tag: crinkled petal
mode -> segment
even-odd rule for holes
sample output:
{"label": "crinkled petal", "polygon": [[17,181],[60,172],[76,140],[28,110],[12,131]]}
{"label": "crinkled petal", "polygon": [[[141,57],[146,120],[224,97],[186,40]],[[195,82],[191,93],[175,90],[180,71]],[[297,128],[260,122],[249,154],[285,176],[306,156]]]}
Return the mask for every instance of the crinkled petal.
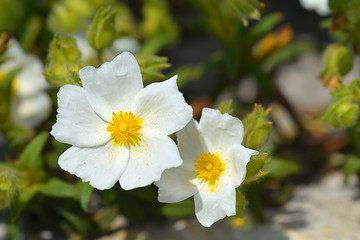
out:
{"label": "crinkled petal", "polygon": [[199,193],[194,195],[195,206],[195,210],[196,216],[199,222],[204,226],[209,227],[215,222],[222,219],[226,216],[232,216],[236,214],[236,194],[234,186],[228,178],[224,177],[225,178],[221,178],[217,191],[211,191],[204,182],[200,188]]}
{"label": "crinkled petal", "polygon": [[225,171],[223,175],[229,178],[232,182],[235,187],[237,187],[241,184],[244,179],[246,175],[246,166],[249,161],[250,161],[250,156],[254,155],[259,153],[255,150],[249,149],[239,144],[234,144],[226,153],[222,153],[222,159],[226,165],[226,167]]}
{"label": "crinkled petal", "polygon": [[143,84],[139,66],[134,56],[128,52],[123,52],[111,61],[103,64],[97,69],[90,66],[85,67],[80,70],[80,77],[88,99],[95,112],[104,119],[110,122],[112,118],[112,112],[118,113],[120,111],[128,111],[128,109],[134,99],[135,95],[143,88]]}
{"label": "crinkled petal", "polygon": [[24,98],[14,98],[11,103],[11,117],[13,122],[20,125],[30,128],[34,128],[38,125],[50,115],[52,106],[50,98],[47,93],[43,92]]}
{"label": "crinkled petal", "polygon": [[176,83],[177,76],[175,76],[170,79],[163,82],[150,84],[138,93],[135,98],[132,108],[133,113],[137,116],[144,118],[143,128],[146,129],[156,130],[168,135],[173,133],[183,128],[189,122],[192,117],[192,107],[186,103],[182,94],[178,90]]}
{"label": "crinkled petal", "polygon": [[123,189],[127,190],[145,186],[159,180],[162,173],[165,169],[181,165],[183,159],[181,159],[175,143],[171,138],[159,132],[153,131],[148,131],[142,135],[142,139],[137,147],[130,146],[130,159],[128,165],[120,179],[120,183]]}
{"label": "crinkled petal", "polygon": [[222,115],[219,110],[204,108],[202,114],[199,124],[198,128],[204,138],[209,151],[212,153],[219,152],[225,152],[231,145],[236,144],[241,144],[244,134],[244,130],[242,122],[237,118],[233,117],[226,113]]}
{"label": "crinkled petal", "polygon": [[178,147],[181,156],[184,162],[181,167],[190,171],[194,171],[195,167],[195,163],[194,160],[201,155],[202,152],[208,153],[204,140],[201,134],[198,129],[198,124],[196,120],[192,119],[186,126],[177,133]]}
{"label": "crinkled petal", "polygon": [[91,147],[103,144],[110,140],[110,134],[106,129],[108,123],[101,119],[92,109],[85,96],[85,91],[83,88],[71,85],[66,85],[60,88],[58,95],[58,109],[57,122],[53,127],[51,133],[59,142],[67,143],[79,147]]}
{"label": "crinkled petal", "polygon": [[90,185],[100,190],[112,188],[117,181],[118,181],[126,166],[129,158],[129,150],[125,147],[114,147],[111,142],[97,147],[89,148],[85,148],[71,147],[62,154],[59,158],[59,164],[62,169],[81,178],[85,182],[89,182]]}
{"label": "crinkled petal", "polygon": [[173,168],[167,169],[163,172],[159,181],[155,182],[155,184],[159,189],[159,193],[158,200],[161,202],[165,202],[172,203],[181,201],[186,199],[194,195],[198,191],[196,186],[188,181],[196,177],[196,171],[188,171],[180,167],[176,167],[178,168]]}

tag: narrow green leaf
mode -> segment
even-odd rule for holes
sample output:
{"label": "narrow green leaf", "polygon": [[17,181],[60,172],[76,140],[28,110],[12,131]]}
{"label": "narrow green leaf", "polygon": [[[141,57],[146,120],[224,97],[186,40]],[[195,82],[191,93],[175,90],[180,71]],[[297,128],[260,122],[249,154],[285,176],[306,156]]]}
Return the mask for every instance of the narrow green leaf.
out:
{"label": "narrow green leaf", "polygon": [[348,178],[353,174],[360,172],[360,159],[359,157],[354,155],[350,155],[346,161],[342,169],[342,170],[344,174],[345,181],[348,181]]}
{"label": "narrow green leaf", "polygon": [[282,179],[287,176],[295,174],[299,172],[300,172],[301,168],[299,164],[297,162],[289,160],[278,158],[272,158],[270,162],[266,165],[264,169],[269,172],[269,177],[277,179]]}
{"label": "narrow green leaf", "polygon": [[47,196],[61,198],[69,198],[67,197],[73,198],[77,198],[78,196],[78,192],[76,188],[72,185],[62,180],[56,178],[52,178],[52,179],[40,187],[39,192]]}
{"label": "narrow green leaf", "polygon": [[88,207],[91,195],[93,193],[94,189],[89,183],[80,181],[78,181],[77,186],[80,190],[80,204],[83,210],[87,212],[88,212]]}
{"label": "narrow green leaf", "polygon": [[242,218],[243,216],[243,212],[245,208],[245,204],[246,202],[245,197],[239,188],[237,188],[236,191],[236,216]]}
{"label": "narrow green leaf", "polygon": [[40,154],[47,140],[49,135],[48,132],[41,132],[30,142],[20,156],[16,166],[19,169],[26,169],[30,170],[34,172],[41,170],[43,167],[43,162]]}
{"label": "narrow green leaf", "polygon": [[232,114],[233,108],[232,110],[232,105],[233,101],[231,100],[229,100],[225,102],[221,102],[219,108],[218,108],[221,113],[223,114],[225,113]]}

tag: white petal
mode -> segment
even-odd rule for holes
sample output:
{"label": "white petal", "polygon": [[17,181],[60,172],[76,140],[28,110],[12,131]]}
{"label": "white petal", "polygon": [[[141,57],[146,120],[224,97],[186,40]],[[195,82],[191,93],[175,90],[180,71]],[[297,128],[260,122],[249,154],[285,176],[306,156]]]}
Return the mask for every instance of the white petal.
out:
{"label": "white petal", "polygon": [[189,122],[192,117],[192,108],[186,103],[182,94],[178,90],[176,83],[177,76],[175,76],[170,79],[163,82],[150,84],[138,93],[133,104],[132,109],[135,115],[144,118],[143,128],[160,131],[167,135],[175,132],[181,129]]}
{"label": "white petal", "polygon": [[149,132],[143,133],[143,137],[138,146],[132,147],[130,149],[130,157],[128,165],[120,179],[120,183],[123,189],[129,190],[130,189],[141,187],[148,185],[155,181],[159,180],[162,173],[165,169],[181,165],[182,161],[181,159],[175,143],[172,139],[167,136],[157,132],[147,131]]}
{"label": "white petal", "polygon": [[158,200],[161,202],[165,202],[172,203],[181,201],[186,199],[194,195],[198,191],[196,186],[188,181],[196,177],[196,171],[189,171],[185,170],[181,167],[176,167],[178,168],[173,168],[167,169],[163,172],[159,181],[155,182],[155,184],[159,189],[159,193]]}
{"label": "white petal", "polygon": [[11,118],[14,123],[30,128],[34,128],[37,126],[50,115],[52,106],[50,98],[47,93],[43,92],[24,98],[14,98],[11,103]]}
{"label": "white petal", "polygon": [[180,155],[184,162],[181,167],[190,171],[194,171],[195,167],[195,163],[194,160],[201,155],[202,152],[208,153],[204,140],[198,129],[198,124],[196,120],[192,119],[184,128],[177,133],[178,147]]}
{"label": "white petal", "polygon": [[226,113],[222,115],[219,110],[204,108],[202,114],[198,127],[204,138],[209,151],[212,153],[219,152],[225,152],[231,145],[236,144],[241,144],[244,134],[244,130],[242,122],[237,118],[233,117]]}
{"label": "white petal", "polygon": [[111,188],[119,179],[129,159],[129,150],[124,147],[114,147],[111,142],[107,143],[107,144],[92,148],[85,148],[71,147],[62,154],[59,159],[59,164],[62,169],[81,178],[85,182],[89,182],[90,185],[100,190]]}
{"label": "white petal", "polygon": [[218,191],[212,191],[203,186],[207,184],[203,184],[200,188],[199,193],[194,195],[196,216],[199,222],[204,226],[209,227],[215,222],[222,219],[226,216],[232,216],[236,214],[236,194],[235,189],[230,180],[225,177],[220,180],[219,185]]}
{"label": "white petal", "polygon": [[100,145],[110,140],[110,134],[106,129],[108,123],[101,119],[93,110],[87,100],[85,95],[85,91],[83,88],[71,85],[66,85],[61,87],[58,96],[58,109],[57,122],[53,127],[51,133],[59,142],[67,143],[79,147],[90,147]]}
{"label": "white petal", "polygon": [[90,66],[85,67],[80,70],[80,76],[88,99],[92,107],[99,116],[108,121],[111,121],[112,112],[127,111],[133,101],[135,96],[143,87],[143,83],[139,66],[134,56],[128,52],[123,52],[111,61],[103,64],[97,69]]}
{"label": "white petal", "polygon": [[42,73],[43,71],[43,66],[40,60],[35,57],[30,55],[26,55],[23,60],[23,64],[21,66],[21,70],[15,78],[14,80],[16,95],[19,97],[25,97],[33,95],[41,91],[45,90],[48,86],[46,82],[45,78]]}
{"label": "white petal", "polygon": [[236,144],[232,146],[232,148],[227,152],[226,156],[225,153],[222,157],[226,165],[226,169],[225,170],[224,175],[230,179],[235,187],[238,187],[244,179],[246,175],[246,166],[249,161],[250,161],[250,156],[254,155],[259,153],[255,150],[249,149],[239,144]]}

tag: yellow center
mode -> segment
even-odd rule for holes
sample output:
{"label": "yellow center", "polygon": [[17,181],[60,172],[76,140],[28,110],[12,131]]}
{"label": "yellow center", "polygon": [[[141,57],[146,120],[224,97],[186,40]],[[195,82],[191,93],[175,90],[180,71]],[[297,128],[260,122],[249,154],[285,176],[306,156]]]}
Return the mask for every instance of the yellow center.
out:
{"label": "yellow center", "polygon": [[206,182],[211,186],[215,185],[218,181],[220,176],[224,171],[225,169],[225,165],[218,154],[206,153],[202,152],[200,157],[197,157],[194,161],[196,162],[195,167],[196,167],[195,172],[197,172],[197,178],[202,180]]}
{"label": "yellow center", "polygon": [[143,121],[141,118],[137,117],[131,112],[123,112],[121,111],[117,114],[113,112],[112,122],[108,125],[107,130],[111,133],[111,137],[114,145],[117,146],[125,145],[126,146],[137,146],[141,139],[140,136],[140,131]]}

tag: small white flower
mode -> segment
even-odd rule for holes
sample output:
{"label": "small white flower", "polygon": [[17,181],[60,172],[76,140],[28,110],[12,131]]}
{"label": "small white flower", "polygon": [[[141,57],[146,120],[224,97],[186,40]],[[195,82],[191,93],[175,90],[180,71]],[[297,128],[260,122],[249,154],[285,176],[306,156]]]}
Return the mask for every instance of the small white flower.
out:
{"label": "small white flower", "polygon": [[110,62],[106,62],[97,69],[91,66],[84,67],[79,71],[83,87],[68,85],[62,86],[58,94],[58,109],[57,122],[53,127],[51,133],[58,141],[73,145],[59,157],[59,164],[61,168],[79,177],[84,181],[89,181],[92,186],[98,189],[110,189],[118,180],[123,189],[131,189],[148,185],[159,179],[164,169],[179,166],[182,162],[175,143],[168,135],[182,129],[190,120],[192,116],[192,109],[185,101],[176,84],[176,76],[164,82],[150,84],[144,88],[139,66],[134,56],[128,52],[124,52]]}
{"label": "small white flower", "polygon": [[331,11],[328,4],[328,0],[300,0],[300,5],[301,3],[302,7],[308,10],[315,10],[318,15],[323,16],[329,15],[331,12]]}
{"label": "small white flower", "polygon": [[240,144],[243,139],[244,131],[242,123],[239,119],[226,114],[222,114],[217,110],[204,108],[202,112],[202,116],[198,124],[194,119],[183,129],[178,132],[178,147],[184,163],[179,167],[165,170],[161,177],[160,181],[154,183],[159,187],[159,201],[172,203],[181,201],[191,196],[194,196],[196,216],[201,224],[207,227],[211,226],[214,222],[227,216],[231,216],[236,214],[236,194],[235,189],[241,184],[246,174],[246,166],[250,159],[251,155],[257,154],[257,151],[246,148]]}
{"label": "small white flower", "polygon": [[12,97],[11,102],[10,115],[12,122],[29,128],[34,128],[40,123],[48,117],[51,111],[51,102],[50,98],[46,92],[48,86],[42,73],[43,71],[43,66],[40,60],[34,56],[29,54],[25,54],[19,45],[14,39],[9,42],[10,47],[7,49],[2,57],[4,61],[0,66],[0,83],[2,82],[8,73],[17,68],[21,68],[20,72],[15,77],[12,83]]}

